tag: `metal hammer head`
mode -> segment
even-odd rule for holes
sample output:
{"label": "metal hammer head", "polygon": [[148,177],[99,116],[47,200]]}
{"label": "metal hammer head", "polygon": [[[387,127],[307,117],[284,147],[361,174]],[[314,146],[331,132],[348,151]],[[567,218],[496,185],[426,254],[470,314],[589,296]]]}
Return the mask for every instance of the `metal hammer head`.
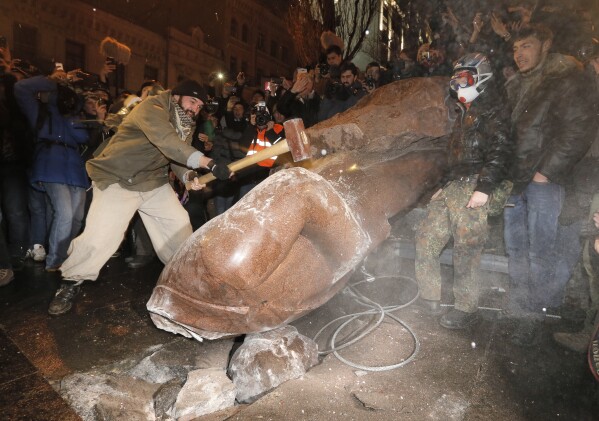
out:
{"label": "metal hammer head", "polygon": [[301,118],[289,119],[283,123],[284,126],[287,143],[294,162],[305,160],[311,158],[310,143],[305,131],[305,127]]}

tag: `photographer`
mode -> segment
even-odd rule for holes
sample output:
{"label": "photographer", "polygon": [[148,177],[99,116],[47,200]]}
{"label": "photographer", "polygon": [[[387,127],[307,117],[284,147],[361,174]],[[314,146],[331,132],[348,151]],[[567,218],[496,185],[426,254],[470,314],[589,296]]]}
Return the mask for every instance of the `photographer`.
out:
{"label": "photographer", "polygon": [[78,122],[79,98],[67,81],[77,79],[71,71],[68,75],[58,63],[50,77],[38,76],[23,80],[15,84],[14,93],[17,101],[36,137],[32,169],[29,182],[40,190],[45,191],[53,212],[49,238],[49,247],[46,263],[46,271],[57,271],[67,256],[67,250],[71,241],[80,231],[84,215],[85,193],[89,183],[83,160],[79,148],[87,143],[89,138],[88,132],[83,124]]}
{"label": "photographer", "polygon": [[358,71],[357,67],[351,62],[344,62],[339,69],[341,73],[341,83],[334,82],[330,84],[325,94],[325,98],[322,100],[318,114],[318,120],[322,121],[327,119],[338,113],[345,111],[357,103],[362,97],[366,95],[366,91],[362,85],[357,79]]}
{"label": "photographer", "polygon": [[331,45],[325,50],[326,62],[324,63],[320,63],[316,65],[314,79],[316,92],[322,97],[326,90],[328,85],[333,82],[340,82],[340,67],[343,61],[343,50],[337,45]]}
{"label": "photographer", "polygon": [[[256,153],[271,146],[285,137],[283,125],[274,122],[265,102],[260,102],[252,108],[250,116],[250,123],[240,142],[242,148],[247,151],[248,156]],[[257,164],[239,172],[237,175],[240,185],[239,198],[242,197],[263,180],[268,177],[270,170],[275,163],[277,157],[274,157],[261,161]]]}
{"label": "photographer", "polygon": [[367,65],[366,69],[365,74],[364,86],[367,92],[370,93],[383,84],[382,76],[385,72],[385,69],[382,69],[380,64],[377,62],[372,62]]}

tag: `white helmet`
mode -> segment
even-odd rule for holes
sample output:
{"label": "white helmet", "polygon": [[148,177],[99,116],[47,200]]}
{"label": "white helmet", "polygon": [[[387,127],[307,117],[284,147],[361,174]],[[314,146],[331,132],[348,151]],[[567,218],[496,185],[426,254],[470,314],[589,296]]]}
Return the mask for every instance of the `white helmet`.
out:
{"label": "white helmet", "polygon": [[486,56],[480,53],[471,53],[459,59],[454,66],[454,70],[452,78],[450,81],[450,88],[456,92],[459,100],[463,103],[470,103],[475,99],[485,90],[486,84],[493,75],[489,61]]}

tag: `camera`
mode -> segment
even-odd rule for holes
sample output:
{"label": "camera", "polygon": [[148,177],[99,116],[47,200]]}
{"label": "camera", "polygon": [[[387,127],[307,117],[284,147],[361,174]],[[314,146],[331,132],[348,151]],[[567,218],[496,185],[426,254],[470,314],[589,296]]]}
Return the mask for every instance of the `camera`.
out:
{"label": "camera", "polygon": [[255,117],[256,126],[266,126],[271,119],[272,119],[269,111],[264,101],[259,101],[252,109],[252,113]]}
{"label": "camera", "polygon": [[213,100],[210,101],[203,105],[203,107],[209,115],[210,114],[214,114],[218,111],[219,105],[219,103]]}
{"label": "camera", "polygon": [[328,74],[330,70],[330,66],[328,63],[324,62],[319,64],[319,69],[321,77],[322,76],[324,76]]}
{"label": "camera", "polygon": [[[60,114],[66,116],[74,115],[80,111],[82,104],[82,98],[71,84],[63,81],[56,82],[56,104]],[[42,103],[47,103],[49,98],[44,95],[41,91],[39,98]]]}
{"label": "camera", "polygon": [[375,89],[376,87],[376,81],[373,77],[369,75],[370,76],[366,76],[365,81],[366,86],[370,89]]}

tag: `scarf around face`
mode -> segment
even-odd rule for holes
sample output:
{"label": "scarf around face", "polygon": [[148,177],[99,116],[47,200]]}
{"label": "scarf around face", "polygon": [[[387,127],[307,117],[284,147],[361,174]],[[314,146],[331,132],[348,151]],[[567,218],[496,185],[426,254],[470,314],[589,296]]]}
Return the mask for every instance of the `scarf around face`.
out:
{"label": "scarf around face", "polygon": [[181,106],[176,102],[174,103],[175,107],[177,124],[177,132],[182,140],[185,140],[191,132],[194,125],[193,119],[187,115]]}

